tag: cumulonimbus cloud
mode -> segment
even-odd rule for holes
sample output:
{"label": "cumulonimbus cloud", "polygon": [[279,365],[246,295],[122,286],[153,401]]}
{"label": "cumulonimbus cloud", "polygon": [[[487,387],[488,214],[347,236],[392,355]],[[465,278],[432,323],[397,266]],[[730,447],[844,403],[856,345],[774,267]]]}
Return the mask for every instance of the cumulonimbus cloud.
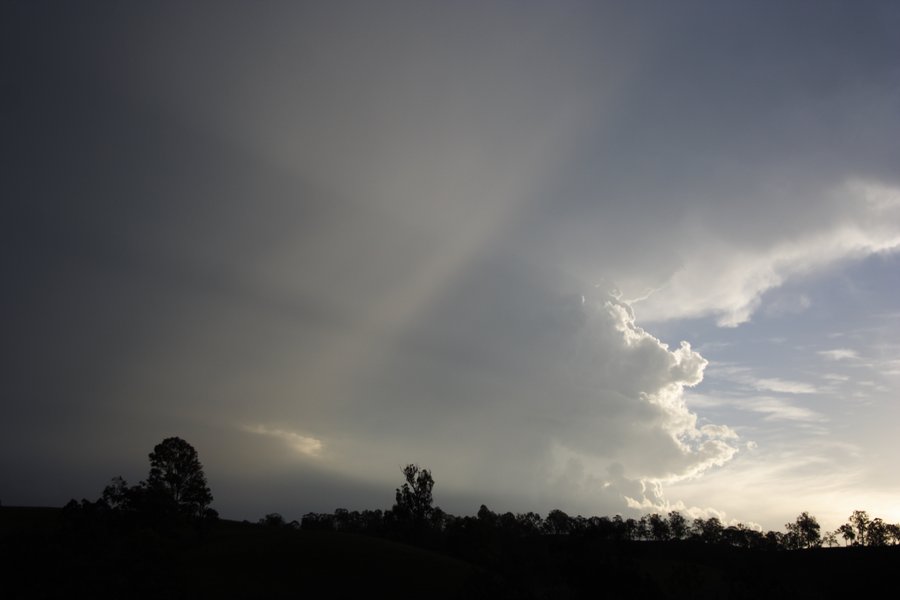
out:
{"label": "cumulonimbus cloud", "polygon": [[[559,297],[510,289],[517,302],[482,303],[474,316],[468,307],[459,309],[482,325],[459,333],[458,313],[432,314],[431,341],[419,340],[417,348],[447,345],[432,358],[444,362],[448,356],[471,356],[473,360],[442,364],[440,371],[452,371],[453,398],[445,398],[432,386],[440,386],[441,374],[433,382],[419,381],[419,405],[404,410],[440,415],[429,436],[428,464],[447,489],[474,488],[544,510],[560,505],[571,510],[619,512],[627,508],[627,500],[665,505],[664,484],[702,475],[708,469],[726,464],[738,452],[737,435],[728,425],[703,424],[685,404],[684,389],[700,384],[707,361],[684,341],[674,350],[637,325],[631,307],[619,298],[603,293]],[[398,409],[390,430],[375,439],[365,431],[345,431],[341,438],[355,440],[358,446],[339,448],[360,471],[379,467],[368,464],[368,456],[394,456],[394,448],[414,448],[421,433]],[[420,352],[414,359],[398,361],[394,372],[384,374],[393,390],[409,385],[409,371],[428,358]],[[359,398],[358,418],[369,421],[365,399]],[[483,379],[483,371],[506,373],[502,381]],[[373,400],[379,406],[391,405],[390,398]],[[459,431],[459,436],[444,436],[441,431]],[[468,419],[472,410],[480,416],[475,422]],[[448,410],[447,402],[457,403],[458,410]]]}

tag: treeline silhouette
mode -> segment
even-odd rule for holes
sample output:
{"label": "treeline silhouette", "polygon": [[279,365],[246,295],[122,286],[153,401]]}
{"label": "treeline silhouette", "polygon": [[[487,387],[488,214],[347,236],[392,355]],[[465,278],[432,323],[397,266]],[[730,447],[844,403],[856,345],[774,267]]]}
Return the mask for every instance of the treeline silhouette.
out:
{"label": "treeline silhouette", "polygon": [[[859,593],[875,580],[865,574],[899,567],[900,527],[857,509],[837,530],[823,533],[815,517],[804,511],[782,531],[763,531],[740,523],[724,524],[718,517],[690,518],[676,510],[636,518],[570,515],[558,509],[547,513],[497,513],[482,505],[474,516],[455,516],[434,505],[432,472],[413,463],[405,466],[392,508],[355,511],[339,508],[330,513],[306,513],[300,521],[287,521],[278,513],[265,514],[257,523],[222,521],[211,505],[213,498],[195,449],[181,438],[166,438],[152,450],[148,478],[133,486],[116,476],[96,500],[69,501],[53,525],[36,509],[0,509],[0,561],[18,576],[9,579],[9,597],[54,597],[73,590],[89,592],[92,596],[177,597],[292,597],[299,590],[330,596],[372,594],[393,588],[396,572],[403,573],[411,593],[393,592],[400,598],[426,588],[435,597],[531,598],[578,597],[817,597]],[[831,550],[821,547],[839,545],[839,539],[848,547]],[[11,529],[9,518],[24,521]],[[842,572],[842,578],[831,580],[831,572]]]}
{"label": "treeline silhouette", "polygon": [[618,514],[614,516],[571,516],[559,509],[550,511],[545,518],[534,512],[497,514],[483,504],[475,516],[456,516],[432,506],[433,479],[429,471],[411,463],[403,469],[407,481],[396,493],[396,502],[390,510],[351,511],[340,508],[331,513],[306,513],[300,522],[286,523],[278,513],[268,514],[259,522],[268,526],[284,526],[312,530],[329,530],[372,535],[385,535],[433,542],[444,537],[452,547],[457,540],[496,538],[519,539],[540,536],[571,536],[614,541],[690,542],[762,550],[793,550],[837,545],[838,534],[850,545],[883,546],[900,544],[900,525],[886,523],[880,518],[870,518],[866,511],[854,510],[847,522],[834,531],[822,533],[817,518],[804,511],[794,521],[785,525],[786,531],[765,531],[740,523],[726,525],[716,516],[690,519],[677,510],[663,514],[653,513],[637,518],[626,518]]}
{"label": "treeline silhouette", "polygon": [[[278,513],[267,513],[258,523],[267,527],[340,532],[392,537],[430,545],[456,546],[467,541],[495,538],[519,539],[540,536],[572,536],[614,541],[692,542],[760,550],[792,550],[838,545],[838,536],[851,546],[884,546],[900,544],[900,525],[888,523],[861,510],[854,510],[847,521],[835,530],[823,533],[816,518],[805,511],[785,526],[786,531],[765,531],[740,523],[725,525],[717,516],[689,518],[676,509],[665,514],[653,513],[637,518],[614,516],[571,516],[559,509],[551,510],[545,518],[536,512],[514,513],[495,513],[483,504],[475,516],[455,516],[434,505],[433,493],[434,479],[430,471],[414,463],[400,469],[405,481],[395,491],[395,502],[391,509],[352,511],[340,507],[331,513],[306,513],[301,520],[288,522]],[[63,509],[69,519],[129,518],[144,523],[198,522],[218,519],[218,513],[209,506],[213,498],[196,451],[189,443],[177,437],[170,437],[159,443],[149,455],[151,469],[147,479],[132,487],[120,476],[114,477],[96,501],[70,501]]]}
{"label": "treeline silhouette", "polygon": [[67,525],[93,524],[103,520],[107,526],[112,522],[146,526],[171,526],[189,523],[198,525],[205,521],[218,519],[218,513],[208,505],[214,500],[197,453],[191,444],[178,437],[170,437],[157,444],[149,455],[150,469],[147,479],[131,487],[121,476],[114,477],[96,501],[71,499],[63,508],[63,515]]}

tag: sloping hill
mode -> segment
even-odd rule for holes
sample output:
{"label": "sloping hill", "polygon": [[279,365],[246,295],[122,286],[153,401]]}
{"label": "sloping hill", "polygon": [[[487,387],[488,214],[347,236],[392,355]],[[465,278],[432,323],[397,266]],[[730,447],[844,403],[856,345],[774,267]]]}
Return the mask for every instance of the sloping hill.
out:
{"label": "sloping hill", "polygon": [[3,567],[4,598],[45,598],[71,596],[75,591],[95,597],[198,598],[266,598],[391,596],[397,598],[420,596],[443,598],[477,597],[489,579],[469,564],[441,554],[384,539],[332,532],[298,531],[289,528],[275,529],[252,524],[221,520],[202,531],[184,529],[161,532],[148,529],[130,529],[124,532],[100,528],[70,528],[58,509],[0,507],[0,563]]}
{"label": "sloping hill", "polygon": [[382,538],[328,531],[299,530],[221,520],[200,527],[186,524],[149,527],[138,522],[53,509],[0,507],[0,596],[4,598],[61,598],[75,595],[96,598],[393,598],[789,598],[876,597],[900,567],[900,546],[794,550],[745,549],[692,541],[652,542],[620,542],[573,535],[541,535],[524,538],[470,537],[443,541],[444,554]]}

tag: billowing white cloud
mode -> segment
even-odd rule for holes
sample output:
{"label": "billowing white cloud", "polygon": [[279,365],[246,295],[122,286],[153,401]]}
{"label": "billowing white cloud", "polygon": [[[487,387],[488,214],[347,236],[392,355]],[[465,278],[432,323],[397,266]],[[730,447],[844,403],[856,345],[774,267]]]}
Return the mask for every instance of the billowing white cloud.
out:
{"label": "billowing white cloud", "polygon": [[[735,431],[724,425],[698,424],[698,416],[685,405],[684,389],[701,383],[707,362],[685,342],[673,350],[636,325],[631,308],[619,299],[604,295],[545,298],[535,305],[534,299],[543,293],[532,289],[527,301],[504,299],[495,304],[459,308],[474,321],[471,330],[455,321],[460,313],[432,314],[437,329],[414,346],[421,348],[417,357],[403,357],[395,364],[383,365],[377,380],[391,389],[410,397],[410,369],[425,374],[436,365],[430,361],[470,355],[470,359],[440,367],[454,370],[452,380],[419,381],[417,403],[393,410],[393,423],[376,438],[364,429],[345,429],[340,437],[348,441],[333,448],[357,472],[384,472],[386,477],[395,477],[392,469],[382,469],[413,458],[426,462],[446,489],[457,490],[471,485],[514,501],[519,509],[536,505],[545,511],[557,504],[583,511],[617,511],[625,507],[624,499],[663,501],[663,484],[699,475],[730,460],[737,451]],[[367,398],[361,389],[353,408],[360,422],[370,423],[369,401],[384,409],[396,401],[378,395]],[[423,429],[414,422],[417,414],[431,414],[434,422]],[[429,439],[426,452],[416,446],[421,435]],[[485,373],[502,373],[503,379],[485,378]],[[507,290],[513,297],[524,290],[518,287]],[[430,344],[432,356],[420,352]]]}
{"label": "billowing white cloud", "polygon": [[739,436],[732,428],[725,425],[719,425],[707,424],[700,427],[700,431],[711,438],[726,439],[737,439]]}
{"label": "billowing white cloud", "polygon": [[[637,447],[617,449],[616,462],[625,466],[625,472],[633,478],[645,481],[674,481],[699,474],[710,467],[723,465],[737,450],[722,440],[736,438],[734,431],[725,426],[704,426],[698,429],[696,415],[687,409],[683,395],[685,387],[691,387],[701,382],[707,362],[685,342],[673,351],[635,324],[633,312],[627,304],[610,300],[602,306],[608,317],[596,327],[611,328],[621,333],[623,345],[619,345],[615,336],[605,338],[609,346],[600,356],[608,356],[611,349],[615,366],[630,363],[644,367],[621,372],[610,369],[592,383],[598,388],[609,388],[611,382],[622,382],[620,389],[626,400],[638,405],[642,402],[649,402],[657,414],[636,423],[638,431],[646,428],[648,423],[659,423],[647,433],[662,439],[648,438],[642,445],[648,453],[646,462],[633,468],[628,468],[641,453]],[[674,442],[677,459],[669,469],[658,470],[655,466],[666,464],[659,456],[653,456],[653,451],[663,449],[670,438]]]}
{"label": "billowing white cloud", "polygon": [[[637,301],[636,309],[641,318],[652,321],[715,315],[720,326],[734,327],[746,322],[761,305],[763,294],[794,277],[811,274],[848,259],[859,259],[872,254],[897,250],[900,246],[900,203],[900,189],[890,188],[878,183],[865,184],[854,181],[827,191],[857,211],[851,215],[837,210],[828,225],[814,225],[796,232],[788,238],[771,240],[768,244],[756,247],[743,247],[735,244],[715,231],[704,232],[707,239],[700,243],[701,252],[691,252],[691,246],[679,253],[681,263],[663,283]],[[772,310],[777,313],[801,310],[809,306],[809,300],[800,296],[790,302],[774,305]]]}

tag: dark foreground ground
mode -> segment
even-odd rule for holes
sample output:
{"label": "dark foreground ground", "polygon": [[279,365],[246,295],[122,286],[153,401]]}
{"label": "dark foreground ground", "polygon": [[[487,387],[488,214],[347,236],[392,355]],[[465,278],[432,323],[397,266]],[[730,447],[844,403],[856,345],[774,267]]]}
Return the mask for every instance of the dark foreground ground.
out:
{"label": "dark foreground ground", "polygon": [[658,543],[638,542],[615,543],[565,536],[543,536],[511,543],[485,540],[479,547],[429,550],[391,540],[325,531],[300,531],[222,520],[201,530],[191,527],[157,529],[142,527],[115,528],[66,522],[59,509],[2,507],[0,515],[0,598],[120,597],[125,598],[380,598],[868,598],[893,597],[900,566],[900,547],[819,549],[802,551],[752,551],[681,542]]}

